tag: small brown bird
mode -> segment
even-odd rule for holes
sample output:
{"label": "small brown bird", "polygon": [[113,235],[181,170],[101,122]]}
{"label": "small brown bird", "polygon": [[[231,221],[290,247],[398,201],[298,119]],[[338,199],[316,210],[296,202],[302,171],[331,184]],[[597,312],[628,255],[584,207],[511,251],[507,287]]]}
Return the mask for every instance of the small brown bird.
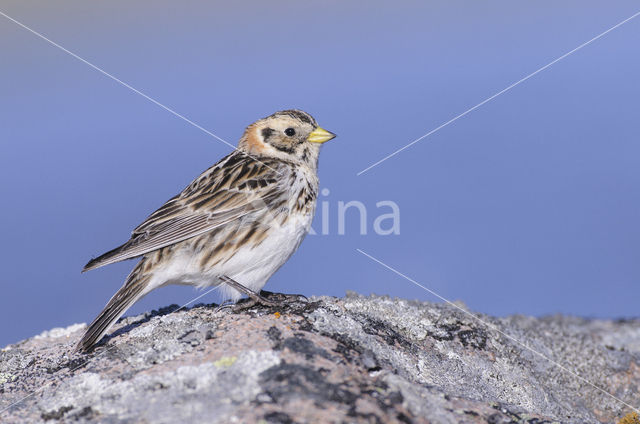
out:
{"label": "small brown bird", "polygon": [[226,298],[236,301],[243,295],[249,296],[252,302],[274,303],[258,294],[266,282],[295,252],[310,228],[315,209],[318,190],[317,166],[321,144],[336,136],[319,127],[312,116],[300,110],[286,110],[275,113],[248,126],[240,140],[237,149],[201,174],[180,193],[168,201],[134,229],[128,242],[88,262],[83,272],[120,261],[142,256],[122,286],[88,328],[75,349],[85,351],[91,349],[129,307],[152,290],[170,284],[192,285],[197,287],[220,286]]}

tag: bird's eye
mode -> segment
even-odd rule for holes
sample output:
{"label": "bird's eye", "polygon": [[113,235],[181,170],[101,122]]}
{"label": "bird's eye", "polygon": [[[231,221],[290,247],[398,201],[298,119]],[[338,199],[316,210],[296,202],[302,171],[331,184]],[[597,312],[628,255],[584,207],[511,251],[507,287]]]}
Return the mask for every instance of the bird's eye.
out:
{"label": "bird's eye", "polygon": [[290,137],[295,135],[296,133],[295,129],[291,128],[286,128],[284,132],[286,135]]}

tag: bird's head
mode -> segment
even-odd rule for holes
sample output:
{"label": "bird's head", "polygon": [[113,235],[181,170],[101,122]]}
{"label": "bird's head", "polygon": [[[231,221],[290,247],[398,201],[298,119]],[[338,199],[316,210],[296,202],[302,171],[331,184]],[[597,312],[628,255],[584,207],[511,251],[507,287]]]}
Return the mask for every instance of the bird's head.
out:
{"label": "bird's head", "polygon": [[313,117],[307,113],[299,110],[286,110],[277,112],[248,126],[238,145],[239,149],[256,156],[275,157],[290,160],[298,160],[312,164],[316,164],[321,144],[334,138],[336,135],[319,127]]}

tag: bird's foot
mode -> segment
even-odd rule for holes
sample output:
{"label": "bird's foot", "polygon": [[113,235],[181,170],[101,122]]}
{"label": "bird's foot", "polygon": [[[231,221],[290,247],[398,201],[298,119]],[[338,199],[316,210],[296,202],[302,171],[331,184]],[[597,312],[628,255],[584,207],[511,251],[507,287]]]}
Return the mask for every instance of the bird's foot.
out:
{"label": "bird's foot", "polygon": [[223,304],[216,309],[220,310],[232,307],[233,312],[236,312],[248,309],[258,304],[270,307],[283,307],[293,303],[306,302],[309,300],[304,295],[275,293],[266,291],[262,291],[258,293],[246,287],[227,276],[220,277],[226,284],[242,293],[246,295],[249,299],[235,305],[229,304]]}
{"label": "bird's foot", "polygon": [[272,301],[279,302],[280,306],[292,303],[297,303],[302,302],[306,303],[309,301],[307,297],[301,294],[288,294],[271,292],[262,290],[260,293],[260,295]]}
{"label": "bird's foot", "polygon": [[280,306],[280,302],[275,302],[268,299],[257,293],[253,293],[251,294],[247,294],[248,298],[238,303],[234,303],[230,301],[226,301],[216,308],[216,311],[220,311],[226,309],[230,309],[234,312],[237,312],[251,308],[258,304],[270,307]]}
{"label": "bird's foot", "polygon": [[251,296],[237,303],[230,301],[223,302],[221,305],[216,308],[216,311],[230,309],[234,312],[240,312],[251,308],[257,305],[261,305],[269,307],[283,307],[298,303],[307,303],[308,299],[306,296],[298,294],[291,294],[277,293],[265,291],[261,291],[260,294],[255,293],[255,297]]}

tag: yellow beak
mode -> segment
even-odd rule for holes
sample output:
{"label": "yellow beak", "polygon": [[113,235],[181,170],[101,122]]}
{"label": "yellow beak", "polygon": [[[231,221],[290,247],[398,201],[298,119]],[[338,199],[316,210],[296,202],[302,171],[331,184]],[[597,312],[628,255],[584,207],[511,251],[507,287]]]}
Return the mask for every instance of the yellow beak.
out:
{"label": "yellow beak", "polygon": [[336,137],[336,135],[318,126],[314,131],[309,134],[307,141],[315,143],[323,143],[328,141]]}

